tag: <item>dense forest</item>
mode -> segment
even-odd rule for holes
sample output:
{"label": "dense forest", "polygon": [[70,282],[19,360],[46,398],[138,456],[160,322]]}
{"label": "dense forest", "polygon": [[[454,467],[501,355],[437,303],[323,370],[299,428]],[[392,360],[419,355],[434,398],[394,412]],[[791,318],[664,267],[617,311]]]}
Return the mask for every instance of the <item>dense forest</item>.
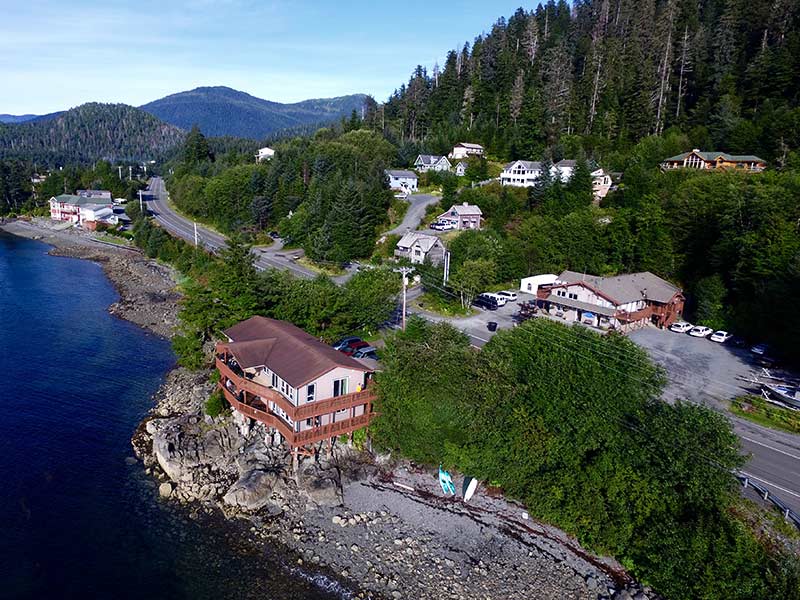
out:
{"label": "dense forest", "polygon": [[356,257],[372,255],[378,225],[386,220],[391,197],[385,182],[384,169],[391,165],[396,153],[394,147],[377,133],[366,130],[339,132],[323,128],[311,138],[299,138],[282,143],[276,157],[262,164],[254,164],[252,156],[231,152],[216,160],[208,140],[195,128],[189,135],[183,155],[174,167],[168,182],[172,198],[178,207],[189,214],[205,219],[227,232],[263,229],[268,225],[279,226],[283,235],[293,243],[303,246],[310,257],[316,261],[341,263]]}
{"label": "dense forest", "polygon": [[58,166],[73,164],[87,164],[99,159],[112,161],[156,159],[182,142],[185,134],[182,130],[162,122],[146,112],[124,104],[111,104],[89,103],[67,111],[54,118],[17,124],[0,124],[0,157],[18,157],[33,161],[41,165]]}
{"label": "dense forest", "polygon": [[585,0],[572,3],[551,0],[530,13],[520,9],[508,20],[501,18],[488,33],[449,53],[443,66],[435,66],[432,73],[418,66],[407,85],[398,89],[384,107],[374,107],[369,116],[400,143],[443,154],[457,141],[481,142],[498,159],[537,159],[547,150],[557,159],[575,152],[578,147],[618,168],[624,167],[624,153],[641,138],[678,127],[689,135],[690,147],[758,155],[781,167],[800,143],[800,27],[800,8],[795,0]]}
{"label": "dense forest", "polygon": [[479,479],[522,501],[534,517],[558,525],[594,550],[613,555],[636,576],[669,599],[790,600],[800,598],[800,573],[794,550],[764,533],[755,509],[741,497],[731,470],[742,464],[736,437],[724,416],[698,405],[660,401],[664,378],[642,349],[620,335],[599,336],[582,328],[537,319],[498,334],[479,352],[474,352],[466,335],[449,326],[412,319],[406,331],[390,336],[382,356],[384,371],[378,375],[379,414],[372,429],[378,443],[424,464],[443,464]]}

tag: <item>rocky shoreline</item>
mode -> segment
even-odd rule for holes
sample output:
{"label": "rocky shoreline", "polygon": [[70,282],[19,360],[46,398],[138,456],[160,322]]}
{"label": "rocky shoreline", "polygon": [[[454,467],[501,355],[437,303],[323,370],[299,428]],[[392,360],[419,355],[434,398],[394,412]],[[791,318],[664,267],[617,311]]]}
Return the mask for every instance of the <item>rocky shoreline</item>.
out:
{"label": "rocky shoreline", "polygon": [[103,243],[98,241],[88,232],[72,228],[64,230],[53,226],[49,220],[37,219],[32,221],[16,220],[0,225],[0,229],[17,236],[41,241],[53,246],[48,254],[90,260],[100,265],[120,296],[119,300],[109,307],[110,313],[134,323],[156,335],[165,338],[171,338],[178,323],[178,301],[181,297],[176,291],[176,273],[172,268],[147,258],[137,249]]}
{"label": "rocky shoreline", "polygon": [[333,574],[357,598],[473,598],[515,600],[542,598],[648,600],[658,596],[634,582],[616,562],[592,555],[557,529],[531,521],[519,505],[481,490],[469,504],[442,496],[434,473],[404,462],[369,455],[340,444],[329,457],[326,453],[301,460],[297,474],[292,472],[288,451],[260,425],[231,412],[212,419],[203,413],[204,402],[214,387],[208,372],[194,373],[178,368],[170,373],[156,397],[156,405],[133,438],[134,449],[149,473],[160,480],[159,494],[194,510],[221,511],[227,518],[247,520],[253,545],[286,549],[300,570]]}

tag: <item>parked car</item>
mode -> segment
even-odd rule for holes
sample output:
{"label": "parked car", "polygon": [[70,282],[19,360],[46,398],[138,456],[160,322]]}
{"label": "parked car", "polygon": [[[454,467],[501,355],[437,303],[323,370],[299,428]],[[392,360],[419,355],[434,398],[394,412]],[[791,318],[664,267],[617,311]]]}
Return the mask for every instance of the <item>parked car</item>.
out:
{"label": "parked car", "polygon": [[669,329],[674,332],[681,333],[686,333],[692,329],[693,325],[687,322],[679,321],[671,325]]}
{"label": "parked car", "polygon": [[708,338],[712,341],[720,343],[725,343],[729,341],[734,335],[724,330],[717,330]]}
{"label": "parked car", "polygon": [[348,347],[352,343],[358,342],[362,341],[360,337],[354,336],[349,336],[344,338],[331,345],[335,349],[341,351]]}
{"label": "parked car", "polygon": [[377,352],[377,348],[371,346],[367,346],[360,349],[353,353],[353,358],[367,358],[375,360],[378,360]]}
{"label": "parked car", "polygon": [[753,346],[750,348],[750,352],[756,355],[760,356],[764,356],[769,354],[771,348],[766,344],[762,343]]}
{"label": "parked car", "polygon": [[694,327],[688,332],[690,336],[695,337],[707,337],[713,333],[713,329],[709,327],[699,325]]}
{"label": "parked car", "polygon": [[434,221],[430,226],[431,229],[441,231],[446,231],[456,229],[457,224],[451,221]]}
{"label": "parked car", "polygon": [[480,294],[474,299],[473,304],[474,306],[488,310],[496,310],[499,306],[497,300],[493,296],[489,296],[485,294]]}
{"label": "parked car", "polygon": [[494,298],[496,301],[499,307],[506,306],[504,305],[508,302],[507,298],[497,293],[490,292],[486,292],[482,294],[482,295]]}
{"label": "parked car", "polygon": [[357,341],[349,344],[341,351],[345,354],[349,356],[353,356],[357,351],[362,349],[371,347],[370,343],[363,341]]}
{"label": "parked car", "polygon": [[514,302],[518,299],[518,295],[515,291],[504,290],[496,293],[496,295],[505,298],[509,302]]}

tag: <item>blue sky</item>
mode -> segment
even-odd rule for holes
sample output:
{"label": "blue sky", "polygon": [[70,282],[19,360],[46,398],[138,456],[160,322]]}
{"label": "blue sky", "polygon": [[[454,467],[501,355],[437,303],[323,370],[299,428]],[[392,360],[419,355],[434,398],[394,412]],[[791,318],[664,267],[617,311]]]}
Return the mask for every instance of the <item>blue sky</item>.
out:
{"label": "blue sky", "polygon": [[421,1],[387,2],[376,0],[278,1],[219,0],[118,2],[114,0],[0,0],[0,113],[40,114],[72,107],[88,101],[117,102],[139,105],[166,95],[204,85],[225,85],[265,99],[286,102],[364,92],[383,100],[408,77],[418,63],[430,68],[438,60],[441,65],[447,52],[489,29],[499,16],[510,16],[521,4],[529,10],[535,4],[507,0],[444,2]]}

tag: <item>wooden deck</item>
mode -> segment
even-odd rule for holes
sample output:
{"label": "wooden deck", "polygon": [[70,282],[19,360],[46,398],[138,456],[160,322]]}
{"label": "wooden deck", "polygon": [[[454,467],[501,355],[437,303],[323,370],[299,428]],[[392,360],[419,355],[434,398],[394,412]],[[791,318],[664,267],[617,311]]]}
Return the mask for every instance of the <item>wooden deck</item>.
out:
{"label": "wooden deck", "polygon": [[[294,406],[290,401],[273,389],[255,382],[236,372],[225,361],[224,347],[217,347],[216,366],[221,376],[219,387],[235,410],[278,431],[292,448],[308,445],[352,432],[367,426],[375,415],[373,411],[373,404],[376,398],[374,391],[369,387],[364,390],[328,399],[311,402],[299,407]],[[279,408],[296,424],[312,418],[330,415],[333,422],[302,431],[296,431],[280,416],[269,410],[270,401]],[[364,407],[364,414],[335,421],[336,411]]]}

